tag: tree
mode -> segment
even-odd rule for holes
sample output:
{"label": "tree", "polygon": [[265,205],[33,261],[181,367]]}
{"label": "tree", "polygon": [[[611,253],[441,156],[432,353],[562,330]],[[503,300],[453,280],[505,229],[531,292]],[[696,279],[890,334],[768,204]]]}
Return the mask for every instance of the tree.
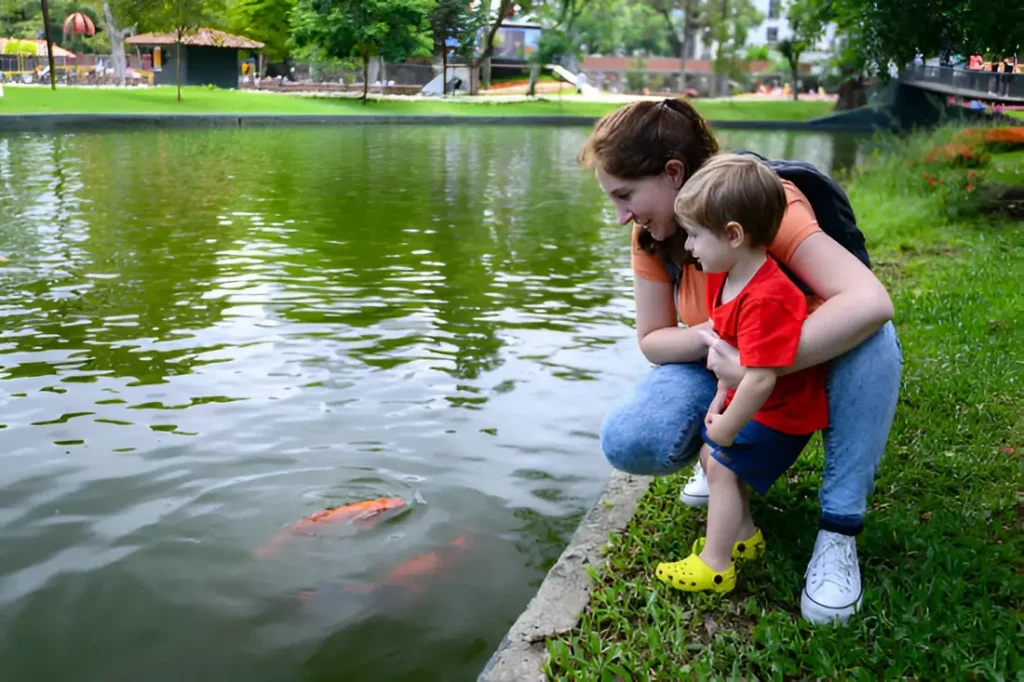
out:
{"label": "tree", "polygon": [[44,28],[44,32],[47,48],[47,52],[51,89],[56,90],[56,85],[55,64],[53,50],[53,44],[49,19],[49,15],[48,0],[41,0],[41,4]]}
{"label": "tree", "polygon": [[833,0],[826,5],[850,49],[855,50],[867,70],[884,78],[888,76],[890,66],[902,67],[919,57],[926,59],[947,55],[966,55],[988,51],[1002,55],[1015,54],[1024,42],[1024,4],[983,0]]}
{"label": "tree", "polygon": [[663,15],[650,5],[626,0],[594,0],[585,6],[574,23],[576,38],[582,52],[589,54],[618,55],[656,55],[668,53],[672,45],[669,39],[674,37],[674,31]]}
{"label": "tree", "polygon": [[[481,23],[488,26],[487,32],[484,38],[481,50],[471,65],[470,74],[471,79],[470,94],[476,94],[478,87],[474,74],[479,67],[492,56],[494,47],[494,39],[504,20],[512,14],[517,3],[513,0],[500,0],[496,13],[492,16],[490,10],[491,3],[487,0],[478,3],[480,7],[478,19]],[[526,9],[521,2],[520,9]]]}
{"label": "tree", "polygon": [[749,30],[763,20],[763,15],[755,9],[749,0],[707,0],[705,5],[706,21],[704,28],[704,43],[714,42],[717,46],[713,63],[713,70],[718,81],[717,92],[724,96],[728,94],[728,80],[731,73],[737,71],[740,53],[744,48]]}
{"label": "tree", "polygon": [[139,0],[138,5],[141,13],[156,30],[173,32],[175,39],[175,54],[177,101],[181,102],[181,45],[184,38],[193,33],[206,21],[223,8],[222,0]]}
{"label": "tree", "polygon": [[824,32],[825,22],[821,20],[823,15],[822,0],[792,0],[787,9],[787,18],[792,34],[776,46],[778,50],[786,60],[789,66],[792,79],[793,100],[798,100],[799,94],[798,84],[799,76],[799,62],[803,53],[813,48]]}
{"label": "tree", "polygon": [[296,5],[296,0],[236,0],[226,9],[226,21],[231,31],[242,34],[265,44],[263,52],[268,61],[276,62],[285,60],[289,52],[289,42],[292,36],[291,15]]}
{"label": "tree", "polygon": [[370,57],[378,56],[397,61],[413,56],[430,54],[432,42],[430,33],[429,18],[436,0],[298,0],[293,16],[294,40],[298,46],[318,45],[331,56],[341,58],[357,56],[363,64],[364,81],[363,102],[367,103]]}
{"label": "tree", "polygon": [[[124,38],[134,33],[136,24],[125,27],[119,26],[109,0],[102,0],[102,6],[105,26],[109,38],[111,51],[111,59],[116,77],[123,87],[126,83],[126,76],[127,66],[124,47]],[[124,16],[132,11],[134,3],[122,0],[118,4],[118,16]]]}
{"label": "tree", "polygon": [[459,57],[466,58],[471,55],[476,31],[479,27],[477,20],[478,15],[471,12],[466,0],[437,0],[437,4],[429,17],[435,52],[439,50],[442,56],[442,98],[447,94],[447,63],[449,52],[453,51]]}

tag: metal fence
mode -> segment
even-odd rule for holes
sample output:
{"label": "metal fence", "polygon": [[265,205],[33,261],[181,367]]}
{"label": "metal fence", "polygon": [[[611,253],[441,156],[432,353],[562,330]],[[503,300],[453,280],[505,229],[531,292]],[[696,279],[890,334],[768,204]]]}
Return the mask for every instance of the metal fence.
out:
{"label": "metal fence", "polygon": [[951,91],[960,91],[964,96],[975,96],[982,99],[995,97],[1000,98],[1010,98],[1024,100],[1024,73],[1013,73],[995,72],[988,70],[969,70],[938,66],[912,65],[903,70],[900,77],[904,82],[943,86],[950,90],[950,94],[958,94]]}

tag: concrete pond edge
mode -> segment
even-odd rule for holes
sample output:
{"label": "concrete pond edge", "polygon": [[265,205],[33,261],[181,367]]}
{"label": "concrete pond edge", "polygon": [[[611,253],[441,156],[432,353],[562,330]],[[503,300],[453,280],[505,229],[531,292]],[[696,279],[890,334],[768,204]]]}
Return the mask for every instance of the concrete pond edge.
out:
{"label": "concrete pond edge", "polygon": [[[106,113],[102,114],[80,114],[63,113],[59,114],[0,114],[0,132],[44,132],[163,128],[252,128],[297,125],[365,125],[398,124],[439,125],[486,125],[591,126],[598,120],[598,116],[544,115],[509,116],[505,115],[425,115],[403,114],[399,115],[377,114],[364,115],[250,114],[177,114],[169,113],[133,114]],[[819,119],[805,121],[710,121],[711,127],[720,129],[821,132],[863,132],[875,129],[869,125],[853,125]]]}
{"label": "concrete pond edge", "polygon": [[589,601],[594,584],[588,572],[590,566],[600,571],[605,561],[604,554],[610,535],[621,533],[635,514],[639,500],[648,490],[653,477],[631,475],[616,470],[611,476],[603,492],[581,521],[569,543],[543,581],[537,593],[511,627],[478,677],[476,682],[529,682],[546,680],[543,669],[548,657],[546,640],[563,634],[574,629]]}

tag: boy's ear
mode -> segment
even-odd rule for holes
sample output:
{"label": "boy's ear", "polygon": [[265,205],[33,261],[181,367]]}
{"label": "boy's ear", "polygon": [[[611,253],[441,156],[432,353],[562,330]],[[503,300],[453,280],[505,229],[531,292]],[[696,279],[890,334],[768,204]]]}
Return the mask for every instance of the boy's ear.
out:
{"label": "boy's ear", "polygon": [[745,231],[740,223],[731,220],[725,227],[724,235],[729,244],[734,248],[738,248],[744,244],[746,237]]}

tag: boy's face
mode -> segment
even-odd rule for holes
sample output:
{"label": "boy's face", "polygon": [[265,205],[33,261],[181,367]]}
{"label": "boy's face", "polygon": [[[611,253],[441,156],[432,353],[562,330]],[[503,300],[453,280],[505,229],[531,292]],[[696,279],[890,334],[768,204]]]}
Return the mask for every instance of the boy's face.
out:
{"label": "boy's face", "polygon": [[[736,248],[733,242],[736,236],[728,234],[717,235],[707,228],[694,225],[688,225],[683,228],[687,236],[685,247],[700,263],[703,271],[712,273],[725,272],[731,269],[736,262]],[[742,235],[739,240],[742,244]]]}

